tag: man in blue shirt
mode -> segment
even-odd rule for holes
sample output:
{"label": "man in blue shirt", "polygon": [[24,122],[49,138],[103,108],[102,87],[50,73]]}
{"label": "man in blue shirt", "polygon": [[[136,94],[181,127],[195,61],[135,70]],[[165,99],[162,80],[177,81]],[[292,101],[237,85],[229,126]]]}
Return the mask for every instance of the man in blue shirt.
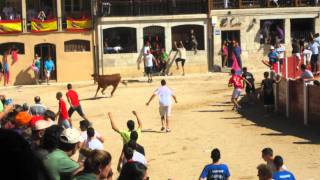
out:
{"label": "man in blue shirt", "polygon": [[220,159],[220,156],[221,158],[219,149],[213,149],[211,153],[211,156],[213,163],[206,166],[205,167],[202,172],[200,176],[199,180],[228,180],[230,176],[230,173],[228,168],[227,165],[218,163]]}
{"label": "man in blue shirt", "polygon": [[280,156],[276,156],[274,159],[274,163],[276,167],[276,169],[277,171],[273,173],[273,180],[295,180],[295,179],[294,175],[290,172],[286,170],[284,170],[281,168],[283,165],[283,158]]}
{"label": "man in blue shirt", "polygon": [[51,73],[54,69],[55,66],[53,61],[51,57],[49,55],[48,59],[45,60],[45,64],[44,65],[46,77],[47,84],[49,84],[50,77]]}

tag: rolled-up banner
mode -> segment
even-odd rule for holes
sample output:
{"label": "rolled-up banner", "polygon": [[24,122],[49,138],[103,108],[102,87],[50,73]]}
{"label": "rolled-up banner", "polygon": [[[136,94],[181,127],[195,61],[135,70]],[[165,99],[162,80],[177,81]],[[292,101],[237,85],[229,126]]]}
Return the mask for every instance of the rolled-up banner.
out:
{"label": "rolled-up banner", "polygon": [[0,34],[7,34],[14,33],[18,33],[22,32],[22,24],[21,20],[0,20]]}
{"label": "rolled-up banner", "polygon": [[92,27],[92,20],[88,18],[84,19],[79,19],[67,18],[67,31],[76,32],[83,31],[87,31],[91,29]]}
{"label": "rolled-up banner", "polygon": [[31,31],[34,32],[44,32],[57,31],[58,29],[57,23],[57,19],[46,20],[42,21],[42,20],[33,19],[31,22]]}

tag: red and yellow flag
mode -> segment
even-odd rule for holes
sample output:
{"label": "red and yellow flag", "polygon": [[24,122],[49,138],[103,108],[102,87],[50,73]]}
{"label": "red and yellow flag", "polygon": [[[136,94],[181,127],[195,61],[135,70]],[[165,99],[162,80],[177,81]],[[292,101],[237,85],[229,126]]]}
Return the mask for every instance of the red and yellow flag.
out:
{"label": "red and yellow flag", "polygon": [[47,20],[42,21],[42,20],[33,19],[31,22],[31,31],[34,32],[44,32],[57,31],[58,29],[57,23],[57,19]]}
{"label": "red and yellow flag", "polygon": [[0,20],[0,34],[2,34],[17,33],[22,32],[22,24],[21,20]]}
{"label": "red and yellow flag", "polygon": [[84,19],[77,19],[67,18],[67,31],[76,32],[83,31],[87,31],[91,29],[92,27],[92,20],[88,18]]}

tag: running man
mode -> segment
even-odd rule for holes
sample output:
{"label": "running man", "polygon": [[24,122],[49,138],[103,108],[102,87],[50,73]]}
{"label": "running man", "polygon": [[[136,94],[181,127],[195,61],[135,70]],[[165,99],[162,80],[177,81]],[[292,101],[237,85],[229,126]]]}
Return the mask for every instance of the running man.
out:
{"label": "running man", "polygon": [[177,68],[178,71],[179,69],[179,64],[177,63],[181,62],[182,69],[183,73],[182,72],[183,77],[185,75],[185,71],[184,67],[186,60],[187,56],[186,55],[186,50],[181,40],[178,47],[176,41],[174,43],[175,47],[179,53],[179,58],[178,58],[175,60]]}
{"label": "running man", "polygon": [[48,85],[49,85],[50,75],[51,77],[51,72],[55,69],[54,66],[55,66],[53,61],[51,57],[49,55],[48,59],[46,59],[44,66],[45,70],[46,80]]}
{"label": "running man", "polygon": [[230,77],[228,85],[229,87],[234,86],[234,89],[232,95],[231,101],[232,101],[234,105],[232,110],[237,110],[241,109],[241,107],[238,102],[238,98],[240,97],[242,89],[243,89],[243,82],[241,81],[245,81],[250,87],[252,86],[250,82],[244,78],[236,74],[234,69],[232,69],[231,72],[232,76]]}
{"label": "running man", "polygon": [[63,126],[65,128],[72,128],[72,124],[70,119],[68,115],[66,104],[62,97],[63,96],[61,92],[59,92],[56,94],[56,98],[59,102],[59,110],[56,114],[56,118],[57,116],[59,117],[58,120],[58,124],[59,126]]}
{"label": "running man", "polygon": [[172,105],[171,97],[176,101],[174,102],[178,103],[176,96],[175,96],[170,88],[166,86],[166,82],[165,80],[161,80],[161,87],[157,88],[154,92],[154,93],[146,104],[148,106],[155,96],[159,96],[159,111],[161,118],[162,126],[161,131],[171,132],[169,124],[169,118],[171,115],[171,111]]}
{"label": "running man", "polygon": [[70,105],[70,107],[68,111],[68,114],[70,118],[71,118],[71,117],[74,112],[74,111],[78,111],[77,112],[84,120],[88,120],[84,113],[83,112],[78,96],[77,92],[72,89],[72,85],[70,84],[67,85],[68,92],[66,94],[67,99]]}

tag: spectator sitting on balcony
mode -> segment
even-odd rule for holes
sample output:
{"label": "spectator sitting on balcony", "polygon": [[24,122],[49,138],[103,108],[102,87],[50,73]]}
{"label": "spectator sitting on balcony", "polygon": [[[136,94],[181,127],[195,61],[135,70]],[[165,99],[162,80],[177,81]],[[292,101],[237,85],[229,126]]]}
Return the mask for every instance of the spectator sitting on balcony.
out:
{"label": "spectator sitting on balcony", "polygon": [[5,6],[2,10],[2,11],[5,16],[5,18],[3,19],[10,20],[10,18],[12,15],[13,13],[14,15],[14,11],[13,6],[12,8],[9,2],[7,2]]}
{"label": "spectator sitting on balcony", "polygon": [[305,64],[302,64],[300,67],[300,68],[302,72],[300,76],[301,77],[297,77],[296,80],[302,80],[307,81],[314,80],[314,77],[311,71],[309,70],[307,70],[307,68]]}
{"label": "spectator sitting on balcony", "polygon": [[35,10],[36,9],[30,8],[32,9],[28,9],[27,12],[27,20],[30,21],[35,18],[36,18],[37,14]]}
{"label": "spectator sitting on balcony", "polygon": [[46,19],[46,15],[44,11],[40,11],[38,14],[37,18],[42,21],[44,21]]}
{"label": "spectator sitting on balcony", "polygon": [[110,15],[111,11],[111,4],[109,0],[101,0],[101,8],[102,6],[101,10],[101,14],[102,16],[106,16]]}
{"label": "spectator sitting on balcony", "polygon": [[224,0],[224,8],[227,9],[229,4],[229,0]]}

